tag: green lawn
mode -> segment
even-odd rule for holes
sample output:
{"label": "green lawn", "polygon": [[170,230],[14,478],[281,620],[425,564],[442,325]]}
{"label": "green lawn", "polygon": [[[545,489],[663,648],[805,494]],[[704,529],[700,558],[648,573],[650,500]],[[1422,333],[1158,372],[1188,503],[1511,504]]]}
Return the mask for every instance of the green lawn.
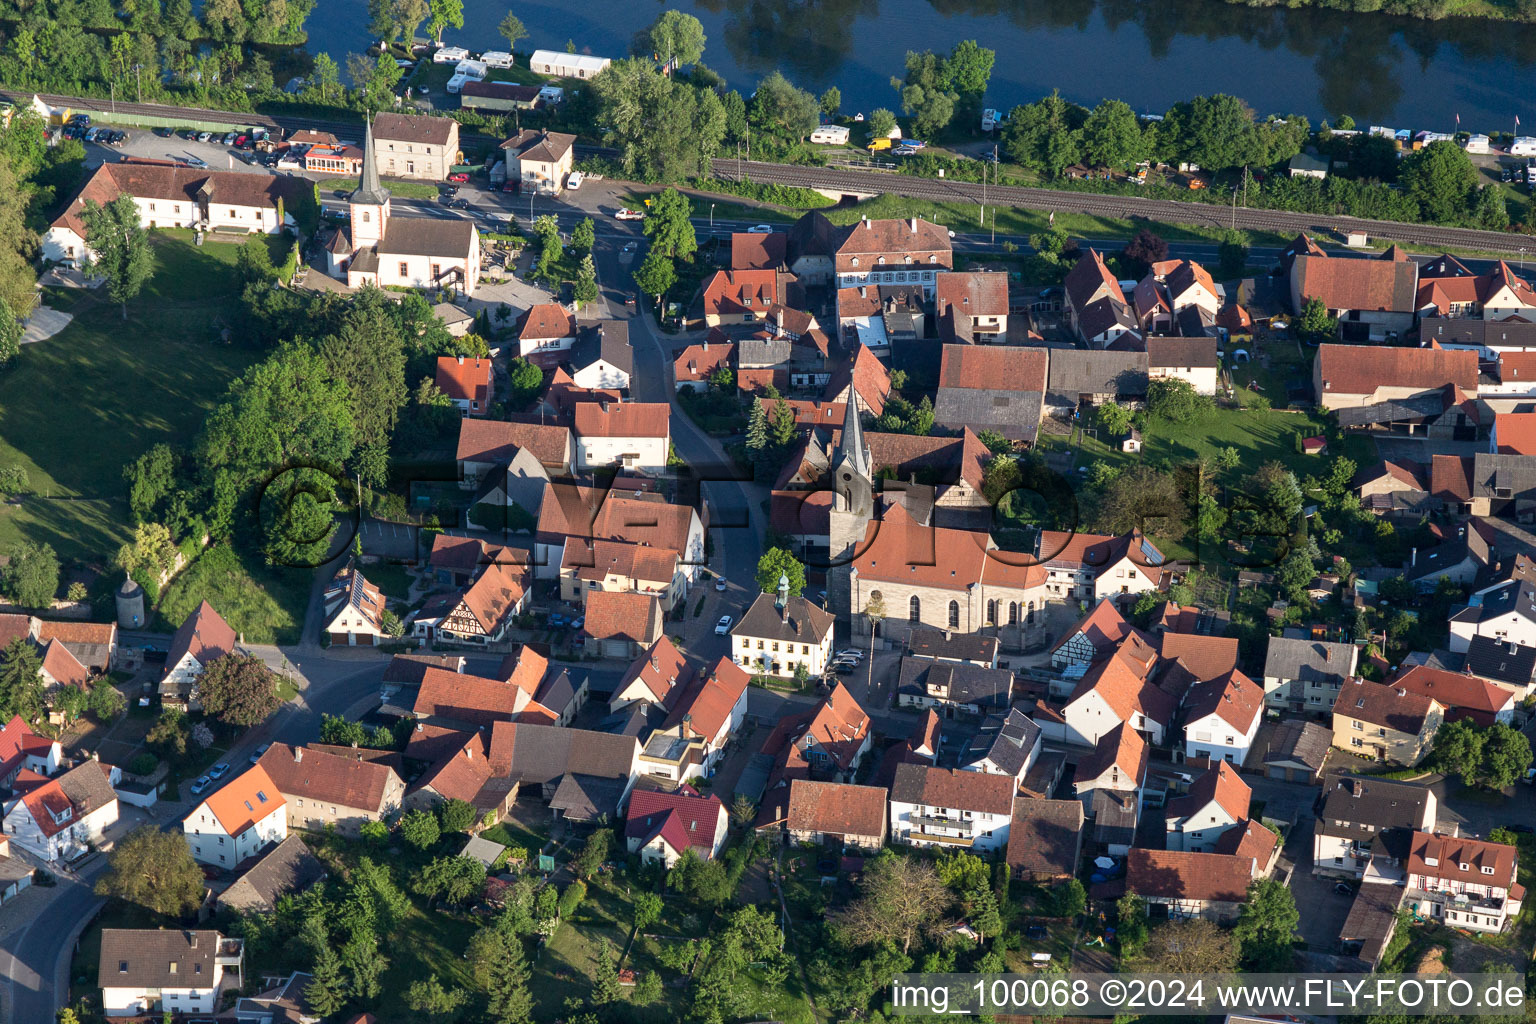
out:
{"label": "green lawn", "polygon": [[265,566],[258,556],[245,555],[226,544],[218,544],[205,551],[163,591],[159,607],[160,628],[173,631],[204,599],[217,608],[226,621],[250,643],[297,643],[304,619],[312,577],[308,570]]}
{"label": "green lawn", "polygon": [[[408,181],[392,178],[386,178],[383,183],[392,195],[399,198],[422,199],[434,199],[438,194],[437,185],[415,181]],[[350,178],[333,178],[321,180],[318,184],[323,197],[331,197],[337,190],[350,193],[358,187],[358,179]]]}
{"label": "green lawn", "polygon": [[185,444],[199,431],[205,416],[232,380],[258,359],[258,353],[222,343],[218,337],[239,288],[233,269],[237,245],[216,241],[194,248],[189,232],[158,231],[153,236],[158,271],[122,320],[121,309],[96,296],[67,295],[77,317],[63,332],[43,342],[25,347],[17,367],[0,377],[0,465],[24,466],[35,494],[0,513],[0,550],[21,539],[49,542],[65,560],[109,558],[130,536],[122,467],[157,442]]}
{"label": "green lawn", "polygon": [[404,566],[392,563],[377,563],[361,567],[367,580],[378,587],[388,599],[403,602],[407,600],[411,582],[411,578]]}

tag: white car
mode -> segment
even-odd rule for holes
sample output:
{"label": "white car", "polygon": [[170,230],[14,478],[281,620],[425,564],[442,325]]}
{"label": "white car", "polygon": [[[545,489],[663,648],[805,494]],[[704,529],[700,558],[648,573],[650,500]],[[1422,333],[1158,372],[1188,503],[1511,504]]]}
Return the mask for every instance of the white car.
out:
{"label": "white car", "polygon": [[718,621],[714,629],[715,635],[728,635],[733,620],[731,615],[723,615]]}
{"label": "white car", "polygon": [[757,224],[747,229],[747,233],[762,234],[772,233],[773,229],[771,225],[765,224]]}
{"label": "white car", "polygon": [[864,656],[864,652],[854,649],[846,649],[835,652],[834,658],[841,659],[847,658],[856,660],[860,660]]}
{"label": "white car", "polygon": [[639,220],[644,220],[644,215],[642,212],[626,208],[619,210],[614,214],[615,218],[622,221]]}
{"label": "white car", "polygon": [[584,177],[581,171],[572,171],[567,178],[566,187],[569,190],[579,190],[583,182]]}
{"label": "white car", "polygon": [[728,586],[727,581],[724,577],[716,577],[715,586],[715,590],[721,592],[726,591]]}

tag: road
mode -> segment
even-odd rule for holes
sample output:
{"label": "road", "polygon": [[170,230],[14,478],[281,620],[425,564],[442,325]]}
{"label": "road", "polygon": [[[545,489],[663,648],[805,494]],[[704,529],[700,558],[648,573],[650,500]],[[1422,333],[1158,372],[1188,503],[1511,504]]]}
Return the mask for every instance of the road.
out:
{"label": "road", "polygon": [[74,942],[105,901],[94,895],[92,887],[97,876],[106,869],[106,858],[97,856],[87,874],[77,879],[60,876],[45,910],[0,941],[0,977],[4,978],[4,1015],[13,1024],[44,1024],[55,1019],[56,1009],[67,1002],[69,961]]}

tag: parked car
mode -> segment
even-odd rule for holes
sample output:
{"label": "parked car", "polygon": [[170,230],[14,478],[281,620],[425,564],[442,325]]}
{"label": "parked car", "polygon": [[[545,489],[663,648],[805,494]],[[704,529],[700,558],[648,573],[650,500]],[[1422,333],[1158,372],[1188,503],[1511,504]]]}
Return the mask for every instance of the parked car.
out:
{"label": "parked car", "polygon": [[164,138],[171,138],[175,133],[173,128],[162,126],[154,129],[154,134],[159,137]]}
{"label": "parked car", "polygon": [[208,773],[209,777],[215,780],[220,779],[229,773],[230,767],[228,764],[221,762],[215,764]]}
{"label": "parked car", "polygon": [[747,229],[747,233],[761,234],[772,233],[773,229],[771,225],[765,224],[757,224]]}
{"label": "parked car", "polygon": [[271,747],[271,743],[263,743],[254,750],[249,759],[251,764],[257,764],[264,753]]}
{"label": "parked car", "polygon": [[448,176],[448,181],[456,183],[466,183],[470,180],[468,174],[463,172],[456,172]]}
{"label": "parked car", "polygon": [[856,671],[857,666],[850,662],[841,662],[834,665],[834,671],[840,675],[849,675]]}
{"label": "parked car", "polygon": [[835,652],[834,657],[839,659],[846,658],[851,658],[857,660],[861,660],[864,655],[863,651],[856,649],[843,649]]}
{"label": "parked car", "polygon": [[209,775],[204,774],[192,783],[190,790],[193,795],[200,795],[211,787],[213,782]]}
{"label": "parked car", "polygon": [[716,576],[715,591],[722,592],[727,590],[728,584],[725,578]]}
{"label": "parked car", "polygon": [[212,133],[205,131],[200,131],[196,137],[197,141],[201,143],[209,143],[212,138]]}
{"label": "parked car", "polygon": [[645,215],[642,212],[626,208],[619,210],[614,214],[615,218],[622,221],[643,220]]}
{"label": "parked car", "polygon": [[582,172],[578,171],[574,171],[569,174],[566,184],[566,188],[573,191],[579,190],[584,180]]}
{"label": "parked car", "polygon": [[226,147],[231,147],[235,145],[235,141],[238,137],[238,132],[230,131],[223,136],[222,145]]}
{"label": "parked car", "polygon": [[87,126],[91,125],[91,117],[83,113],[74,113],[69,119],[69,124],[77,124]]}
{"label": "parked car", "polygon": [[713,632],[717,635],[727,635],[733,622],[732,616],[723,614],[717,622]]}
{"label": "parked car", "polygon": [[182,159],[183,165],[199,169],[207,169],[208,165],[204,160],[196,156],[188,156]]}
{"label": "parked car", "polygon": [[467,199],[457,198],[452,200],[449,204],[451,208],[467,210],[471,207]]}
{"label": "parked car", "polygon": [[502,193],[517,193],[520,189],[520,183],[518,179],[508,179],[501,187]]}
{"label": "parked car", "polygon": [[1340,882],[1335,884],[1332,891],[1338,895],[1350,897],[1354,896],[1354,889],[1346,883]]}

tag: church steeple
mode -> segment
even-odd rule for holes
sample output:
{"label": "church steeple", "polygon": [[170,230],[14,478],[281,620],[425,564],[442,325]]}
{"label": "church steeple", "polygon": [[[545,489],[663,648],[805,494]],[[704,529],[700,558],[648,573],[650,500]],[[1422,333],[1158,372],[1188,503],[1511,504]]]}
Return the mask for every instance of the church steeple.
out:
{"label": "church steeple", "polygon": [[850,396],[845,408],[845,417],[839,445],[839,462],[846,461],[847,467],[867,479],[871,479],[873,475],[871,454],[863,436],[860,415],[858,409],[858,392],[850,387]]}
{"label": "church steeple", "polygon": [[349,200],[350,231],[352,243],[360,250],[370,249],[384,240],[390,211],[390,192],[380,182],[370,119],[366,122],[364,146],[359,186],[352,194]]}
{"label": "church steeple", "polygon": [[376,156],[372,132],[371,118],[366,121],[361,174],[359,187],[351,196],[351,203],[381,206],[389,202],[390,192],[382,186],[378,173]]}
{"label": "church steeple", "polygon": [[838,446],[831,461],[833,490],[838,497],[835,510],[868,516],[872,512],[873,472],[871,452],[864,438],[858,407],[857,390],[851,389],[846,407],[844,423]]}

